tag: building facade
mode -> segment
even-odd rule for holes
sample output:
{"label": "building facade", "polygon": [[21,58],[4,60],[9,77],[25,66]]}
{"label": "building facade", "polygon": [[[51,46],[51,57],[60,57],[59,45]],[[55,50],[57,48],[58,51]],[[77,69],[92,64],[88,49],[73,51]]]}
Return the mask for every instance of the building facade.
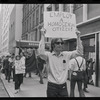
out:
{"label": "building facade", "polygon": [[1,42],[2,47],[1,50],[2,54],[6,55],[4,54],[8,53],[15,53],[15,48],[13,47],[17,44],[15,44],[15,40],[21,40],[22,30],[22,4],[2,4],[2,30],[1,39],[2,37]]}
{"label": "building facade", "polygon": [[43,15],[44,5],[42,4],[23,4],[23,19],[22,26],[23,24],[22,31],[22,40],[25,40],[38,41],[40,40],[40,28],[43,24],[43,17],[42,19]]}
{"label": "building facade", "polygon": [[100,68],[99,66],[100,62],[99,64],[100,58],[100,46],[99,48],[100,42],[100,37],[99,39],[100,35],[100,12],[99,14],[100,8],[100,4],[75,4],[73,7],[73,13],[75,13],[76,17],[77,25],[78,29],[81,31],[81,38],[83,42],[84,50],[84,55],[87,60],[91,58],[93,59],[94,62],[95,60],[95,67],[94,69],[95,71],[92,76],[93,76],[93,80],[95,85],[98,86],[100,86],[100,76],[99,78]]}
{"label": "building facade", "polygon": [[[2,42],[1,44],[2,40],[2,11],[1,9],[0,16],[0,56],[2,56],[1,50],[2,46]],[[2,5],[1,4],[1,6],[2,6]]]}
{"label": "building facade", "polygon": [[[100,66],[99,68],[100,62],[99,64],[100,58],[100,46],[99,48],[100,42],[100,15],[99,10],[100,12],[100,4],[52,4],[50,7],[50,5],[47,7],[48,11],[61,11],[74,13],[76,16],[76,21],[77,27],[81,33],[81,37],[84,49],[84,56],[86,60],[90,59],[91,57],[95,63],[94,70],[94,72],[92,76],[93,81],[95,86],[100,86],[100,76],[99,78],[100,70]],[[65,40],[65,44],[64,49],[67,50],[75,50],[76,48],[76,39],[72,39],[68,40]]]}
{"label": "building facade", "polygon": [[10,15],[12,10],[14,6],[14,4],[2,4],[2,32],[1,37],[2,37],[1,41],[2,47],[1,49],[2,53],[9,52],[9,27]]}
{"label": "building facade", "polygon": [[22,8],[23,4],[15,4],[10,15],[9,28],[9,44],[8,42],[9,46],[9,50],[8,48],[9,53],[14,53],[17,51],[15,50],[16,48],[15,49],[16,44],[16,40],[21,40],[22,32],[22,14],[23,16],[22,12]]}

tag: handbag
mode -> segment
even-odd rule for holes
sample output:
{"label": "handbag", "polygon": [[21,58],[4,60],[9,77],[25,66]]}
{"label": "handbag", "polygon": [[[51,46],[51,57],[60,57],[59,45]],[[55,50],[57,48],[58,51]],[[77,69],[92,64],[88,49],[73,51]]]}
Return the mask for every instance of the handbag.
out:
{"label": "handbag", "polygon": [[78,80],[76,81],[81,80],[85,79],[84,78],[84,71],[81,71],[80,69],[83,63],[83,59],[82,58],[82,62],[80,66],[79,65],[79,64],[76,58],[75,59],[76,61],[78,66],[78,70],[76,71],[72,71],[71,76],[71,80]]}

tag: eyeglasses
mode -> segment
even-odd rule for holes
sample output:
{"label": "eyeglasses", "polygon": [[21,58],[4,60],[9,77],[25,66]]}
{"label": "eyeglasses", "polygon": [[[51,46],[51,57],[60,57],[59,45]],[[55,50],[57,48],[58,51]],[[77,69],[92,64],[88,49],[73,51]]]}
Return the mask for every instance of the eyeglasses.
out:
{"label": "eyeglasses", "polygon": [[59,44],[63,45],[65,43],[61,42],[55,42],[55,44],[59,45]]}

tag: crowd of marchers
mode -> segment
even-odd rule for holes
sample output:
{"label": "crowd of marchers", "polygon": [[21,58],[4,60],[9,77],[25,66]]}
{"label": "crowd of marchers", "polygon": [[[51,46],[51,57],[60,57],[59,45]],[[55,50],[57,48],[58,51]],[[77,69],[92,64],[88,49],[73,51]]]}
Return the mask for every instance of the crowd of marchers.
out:
{"label": "crowd of marchers", "polygon": [[[34,55],[34,50],[30,49],[32,48],[27,49],[27,53],[25,49],[25,52],[24,49],[20,48],[20,50],[19,54],[15,55],[13,52],[13,54],[5,55],[7,56],[2,56],[0,60],[0,65],[1,73],[4,74],[5,78],[5,80],[7,80],[9,84],[11,81],[11,79],[13,79],[14,85],[15,93],[17,93],[22,89],[20,88],[22,83],[23,83],[23,78],[28,76],[26,75],[29,74],[29,77],[33,77],[32,76],[31,72],[32,74],[33,72],[40,77],[40,84],[41,84],[45,83],[43,82],[43,78],[47,78],[46,67],[45,68],[46,64],[45,61],[41,59],[41,58],[36,55]],[[35,59],[33,62],[32,60],[34,60],[30,58],[35,58]],[[28,65],[29,65],[29,68],[25,67]],[[31,63],[30,61],[31,60]],[[36,63],[33,63],[34,62]],[[32,70],[33,69],[35,70]]]}

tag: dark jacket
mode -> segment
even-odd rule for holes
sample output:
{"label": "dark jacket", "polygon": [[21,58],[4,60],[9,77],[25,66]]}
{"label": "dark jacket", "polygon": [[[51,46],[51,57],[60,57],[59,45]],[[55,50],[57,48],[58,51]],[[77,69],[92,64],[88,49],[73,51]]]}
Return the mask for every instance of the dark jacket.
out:
{"label": "dark jacket", "polygon": [[8,59],[4,59],[3,64],[3,68],[5,69],[9,69],[9,63]]}
{"label": "dark jacket", "polygon": [[37,58],[38,67],[42,72],[43,68],[44,64],[45,64],[45,60],[41,59],[38,55]]}

